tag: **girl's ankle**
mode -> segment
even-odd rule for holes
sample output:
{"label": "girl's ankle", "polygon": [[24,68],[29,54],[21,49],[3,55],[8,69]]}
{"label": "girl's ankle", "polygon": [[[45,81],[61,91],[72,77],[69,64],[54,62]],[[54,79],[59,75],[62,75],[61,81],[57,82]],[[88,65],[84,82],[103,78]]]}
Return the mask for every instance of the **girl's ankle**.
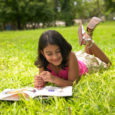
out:
{"label": "girl's ankle", "polygon": [[94,42],[93,40],[88,40],[86,46],[87,44],[87,48],[91,48],[93,46]]}

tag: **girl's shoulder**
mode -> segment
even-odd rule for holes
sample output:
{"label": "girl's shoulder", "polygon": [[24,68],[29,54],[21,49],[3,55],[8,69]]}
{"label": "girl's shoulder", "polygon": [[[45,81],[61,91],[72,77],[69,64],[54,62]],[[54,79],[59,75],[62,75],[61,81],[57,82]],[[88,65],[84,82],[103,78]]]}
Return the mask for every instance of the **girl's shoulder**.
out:
{"label": "girl's shoulder", "polygon": [[68,67],[71,62],[72,64],[74,60],[75,63],[77,60],[77,58],[74,52],[71,51],[69,54],[67,63]]}
{"label": "girl's shoulder", "polygon": [[71,51],[69,54],[68,59],[71,60],[69,59],[73,59],[77,58],[74,52]]}

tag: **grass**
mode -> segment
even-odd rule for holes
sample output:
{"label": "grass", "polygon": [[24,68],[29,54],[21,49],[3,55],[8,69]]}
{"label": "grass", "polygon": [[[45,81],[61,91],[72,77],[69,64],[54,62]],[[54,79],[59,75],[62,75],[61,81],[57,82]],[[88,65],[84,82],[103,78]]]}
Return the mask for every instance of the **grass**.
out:
{"label": "grass", "polygon": [[[104,22],[106,23],[101,23],[96,29],[94,32],[93,38],[96,44],[105,52],[112,62],[112,65],[108,70],[104,70],[97,73],[89,74],[85,76],[82,76],[82,77],[78,84],[73,86],[73,96],[69,98],[58,98],[54,97],[53,99],[44,100],[32,99],[29,101],[23,100],[18,102],[14,102],[0,101],[0,114],[3,115],[26,115],[24,114],[33,115],[39,114],[42,115],[50,115],[48,114],[55,115],[107,115],[111,115],[115,114],[115,91],[114,93],[115,85],[115,68],[114,70],[115,62],[115,22]],[[0,32],[0,92],[5,89],[8,88],[20,88],[28,86],[29,87],[33,87],[34,78],[35,74],[38,74],[38,69],[34,66],[34,62],[36,58],[37,54],[37,49],[38,39],[42,32],[46,31],[47,30],[52,29],[56,30],[62,34],[71,45],[72,43],[73,51],[77,51],[84,48],[84,46],[80,47],[78,43],[78,37],[77,32],[78,26],[73,26],[71,27],[59,27],[43,29],[32,30],[18,31],[6,31]]]}

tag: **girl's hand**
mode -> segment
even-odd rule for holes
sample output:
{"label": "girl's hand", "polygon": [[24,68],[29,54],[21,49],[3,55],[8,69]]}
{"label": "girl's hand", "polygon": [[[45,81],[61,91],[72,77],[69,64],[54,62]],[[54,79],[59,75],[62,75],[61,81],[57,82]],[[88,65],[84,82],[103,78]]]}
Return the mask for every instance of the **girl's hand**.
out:
{"label": "girl's hand", "polygon": [[43,79],[39,76],[38,77],[36,74],[35,79],[34,87],[40,89],[43,87],[44,87],[45,83]]}
{"label": "girl's hand", "polygon": [[51,73],[47,71],[43,71],[39,76],[43,78],[42,79],[46,82],[51,82],[52,84],[53,80],[53,77]]}

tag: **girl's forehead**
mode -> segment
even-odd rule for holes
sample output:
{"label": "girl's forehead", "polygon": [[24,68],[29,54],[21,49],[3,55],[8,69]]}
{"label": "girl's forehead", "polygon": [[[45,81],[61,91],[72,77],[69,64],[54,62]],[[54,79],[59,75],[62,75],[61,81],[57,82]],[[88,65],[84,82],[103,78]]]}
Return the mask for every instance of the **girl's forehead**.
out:
{"label": "girl's forehead", "polygon": [[59,49],[59,46],[57,45],[53,45],[49,44],[43,49],[46,50],[54,50]]}

